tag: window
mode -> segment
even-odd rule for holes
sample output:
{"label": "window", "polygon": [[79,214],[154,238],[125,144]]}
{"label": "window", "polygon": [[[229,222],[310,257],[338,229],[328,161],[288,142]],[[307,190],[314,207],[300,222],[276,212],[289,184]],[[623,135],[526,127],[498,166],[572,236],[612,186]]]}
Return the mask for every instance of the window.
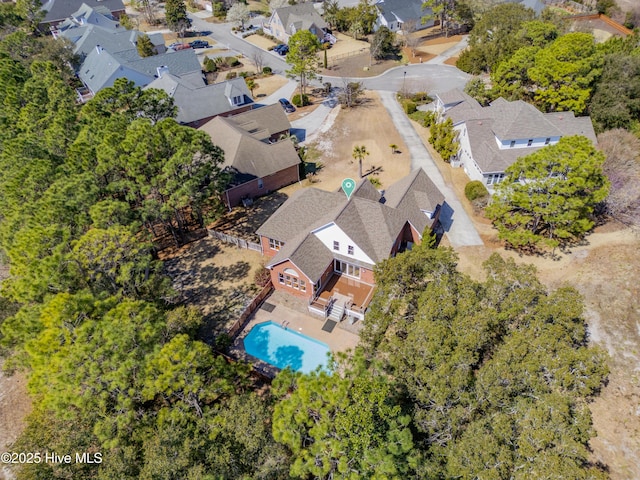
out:
{"label": "window", "polygon": [[269,246],[271,250],[274,250],[279,251],[284,244],[284,242],[278,241],[274,239],[269,239]]}
{"label": "window", "polygon": [[340,246],[338,241],[333,241],[333,250],[338,251],[340,250]]}
{"label": "window", "polygon": [[513,139],[510,143],[510,148],[511,148],[515,147],[516,141],[514,140]]}
{"label": "window", "polygon": [[551,140],[551,138],[546,138],[545,143],[545,145],[549,145]]}
{"label": "window", "polygon": [[487,177],[487,185],[491,185],[496,184],[500,182],[504,179],[505,175],[504,173],[497,173],[493,174],[489,174]]}
{"label": "window", "polygon": [[281,273],[278,273],[278,278],[279,284],[283,284],[283,286],[285,282],[284,281],[284,277],[283,273],[279,272]]}
{"label": "window", "polygon": [[305,292],[306,292],[306,282],[304,280],[300,280],[300,291]]}
{"label": "window", "polygon": [[232,100],[232,102],[234,105],[238,105],[242,104],[242,96],[234,96]]}
{"label": "window", "polygon": [[350,255],[354,255],[354,246],[350,245],[348,247],[348,254]]}
{"label": "window", "polygon": [[360,267],[339,260],[335,260],[334,266],[334,270],[339,273],[345,274],[345,275],[353,277],[360,278]]}
{"label": "window", "polygon": [[258,188],[261,189],[264,187],[263,180],[264,179],[260,178],[258,180]]}
{"label": "window", "polygon": [[532,146],[533,140],[534,139],[529,139],[527,143],[527,146]]}

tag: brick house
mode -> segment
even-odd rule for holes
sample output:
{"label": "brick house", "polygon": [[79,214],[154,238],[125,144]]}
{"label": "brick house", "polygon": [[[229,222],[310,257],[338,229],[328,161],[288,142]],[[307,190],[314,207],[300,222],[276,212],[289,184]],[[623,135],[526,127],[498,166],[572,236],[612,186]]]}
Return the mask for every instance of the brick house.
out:
{"label": "brick house", "polygon": [[223,195],[223,200],[229,209],[243,202],[269,193],[299,180],[300,160],[293,144],[289,138],[290,124],[279,103],[227,117],[219,116],[198,128],[209,134],[214,144],[219,146],[225,153],[225,169],[234,175]]}
{"label": "brick house", "polygon": [[332,192],[309,188],[294,193],[258,230],[264,255],[270,258],[265,266],[271,271],[272,284],[277,289],[308,301],[310,311],[339,321],[345,313],[352,319],[362,319],[372,297],[375,283],[373,272],[375,264],[421,242],[424,229],[436,230],[444,197],[422,169],[417,169],[380,194],[366,178],[359,183],[348,200],[342,191]]}

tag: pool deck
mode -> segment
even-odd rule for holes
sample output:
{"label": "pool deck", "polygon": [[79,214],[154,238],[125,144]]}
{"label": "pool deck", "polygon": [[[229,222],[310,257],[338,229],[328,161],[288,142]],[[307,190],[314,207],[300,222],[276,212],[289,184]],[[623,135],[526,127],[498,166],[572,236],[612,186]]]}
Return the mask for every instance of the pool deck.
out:
{"label": "pool deck", "polygon": [[264,301],[275,306],[271,313],[262,308],[258,309],[250,319],[247,325],[236,338],[230,352],[236,357],[249,361],[255,365],[257,369],[270,376],[274,376],[279,370],[278,368],[259,360],[247,354],[244,350],[243,339],[256,324],[271,321],[280,325],[284,322],[286,327],[297,332],[327,344],[332,352],[342,352],[355,349],[359,341],[359,335],[336,327],[331,333],[322,330],[324,323],[323,319],[299,312],[273,301],[270,296]]}

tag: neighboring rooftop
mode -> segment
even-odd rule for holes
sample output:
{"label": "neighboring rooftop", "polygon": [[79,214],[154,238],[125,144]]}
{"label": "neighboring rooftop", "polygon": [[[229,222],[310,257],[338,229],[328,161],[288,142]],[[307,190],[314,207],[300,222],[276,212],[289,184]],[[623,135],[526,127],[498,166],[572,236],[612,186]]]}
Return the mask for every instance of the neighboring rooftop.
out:
{"label": "neighboring rooftop", "polygon": [[119,12],[124,13],[125,7],[122,0],[50,0],[42,4],[42,10],[47,11],[42,23],[56,23],[68,19],[85,4],[90,7],[102,9],[100,11]]}
{"label": "neighboring rooftop", "polygon": [[312,3],[309,2],[278,8],[275,11],[286,30],[290,33],[290,26],[293,25],[296,31],[303,30],[307,30],[314,25],[321,29],[328,28],[328,25],[316,10]]}
{"label": "neighboring rooftop", "polygon": [[[228,113],[241,107],[253,104],[250,93],[243,78],[238,78],[215,84],[206,85],[200,73],[199,86],[195,74],[189,74],[184,77],[169,65],[169,73],[164,73],[145,88],[157,88],[163,90],[174,99],[175,104],[178,108],[177,122],[188,124],[204,119]],[[196,59],[195,52],[191,49],[165,54],[168,59],[177,54],[188,52]],[[196,71],[200,71],[199,63]]]}
{"label": "neighboring rooftop", "polygon": [[424,1],[420,0],[382,0],[375,4],[375,5],[387,22],[406,22],[412,20],[418,21],[420,24],[422,19],[430,15],[432,12],[431,8],[423,8]]}

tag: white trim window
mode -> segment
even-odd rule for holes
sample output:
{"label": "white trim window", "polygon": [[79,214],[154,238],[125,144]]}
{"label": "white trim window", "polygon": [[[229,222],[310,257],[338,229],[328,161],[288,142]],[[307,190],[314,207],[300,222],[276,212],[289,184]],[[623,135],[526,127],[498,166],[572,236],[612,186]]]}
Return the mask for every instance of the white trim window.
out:
{"label": "white trim window", "polygon": [[269,246],[271,250],[279,251],[284,244],[285,243],[274,239],[269,238]]}
{"label": "white trim window", "polygon": [[493,185],[499,183],[505,178],[505,174],[503,173],[492,173],[494,174],[490,174],[485,178],[487,178],[486,183],[488,185]]}
{"label": "white trim window", "polygon": [[356,278],[360,279],[360,267],[340,260],[335,259],[334,262],[334,271],[350,277]]}

